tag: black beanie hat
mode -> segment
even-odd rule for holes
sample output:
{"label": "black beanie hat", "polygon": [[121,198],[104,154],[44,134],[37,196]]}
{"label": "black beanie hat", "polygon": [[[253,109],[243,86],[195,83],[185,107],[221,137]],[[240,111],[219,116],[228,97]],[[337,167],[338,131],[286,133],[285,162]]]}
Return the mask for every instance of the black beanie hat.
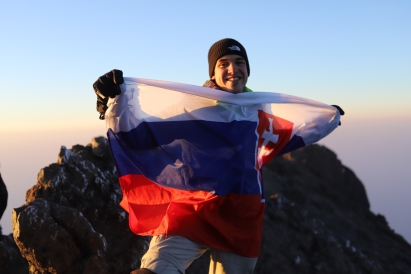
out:
{"label": "black beanie hat", "polygon": [[214,75],[214,71],[217,60],[226,55],[235,54],[240,56],[244,58],[246,62],[247,70],[249,76],[250,74],[250,70],[249,63],[246,51],[244,47],[237,41],[233,39],[229,38],[225,38],[214,43],[210,48],[208,54],[209,71],[210,79]]}

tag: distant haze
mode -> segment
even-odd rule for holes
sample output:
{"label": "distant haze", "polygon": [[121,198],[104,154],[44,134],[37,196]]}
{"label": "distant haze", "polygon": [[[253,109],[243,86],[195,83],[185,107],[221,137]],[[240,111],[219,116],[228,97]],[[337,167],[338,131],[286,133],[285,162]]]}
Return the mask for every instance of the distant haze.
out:
{"label": "distant haze", "polygon": [[320,142],[335,152],[342,163],[354,171],[365,186],[371,206],[371,211],[384,215],[392,229],[411,243],[411,215],[409,211],[411,207],[411,178],[409,174],[411,167],[411,146],[409,142],[411,138],[411,130],[409,126],[411,122],[411,115],[396,119],[385,118],[367,119],[343,117],[341,127]]}

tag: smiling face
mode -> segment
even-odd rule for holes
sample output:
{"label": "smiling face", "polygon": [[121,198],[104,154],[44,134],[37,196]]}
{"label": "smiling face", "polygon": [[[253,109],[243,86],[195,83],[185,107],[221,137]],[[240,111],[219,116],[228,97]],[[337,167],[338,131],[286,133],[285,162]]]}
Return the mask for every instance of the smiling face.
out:
{"label": "smiling face", "polygon": [[248,79],[247,64],[245,59],[241,56],[232,54],[233,55],[226,55],[217,60],[214,71],[214,74],[211,79],[223,90],[234,94],[244,92],[246,83]]}

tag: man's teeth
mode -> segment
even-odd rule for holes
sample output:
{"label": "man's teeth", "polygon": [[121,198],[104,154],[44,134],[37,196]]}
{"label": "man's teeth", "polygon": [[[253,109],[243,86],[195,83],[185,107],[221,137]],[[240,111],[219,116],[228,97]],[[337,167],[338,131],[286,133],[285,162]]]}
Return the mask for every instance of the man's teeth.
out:
{"label": "man's teeth", "polygon": [[229,78],[226,80],[231,81],[236,81],[240,79],[239,77],[235,77],[233,78]]}

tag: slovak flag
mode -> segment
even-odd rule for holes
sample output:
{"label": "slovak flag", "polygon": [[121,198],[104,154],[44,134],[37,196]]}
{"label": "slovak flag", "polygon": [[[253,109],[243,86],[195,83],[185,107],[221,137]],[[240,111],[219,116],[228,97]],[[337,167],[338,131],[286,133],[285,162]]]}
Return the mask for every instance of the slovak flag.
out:
{"label": "slovak flag", "polygon": [[264,203],[261,169],[270,159],[320,140],[333,131],[339,125],[340,115],[336,108],[322,103],[293,96],[269,92],[250,92],[235,94],[199,86],[137,78],[125,78],[121,94],[114,99],[110,99],[106,117],[110,149],[116,165],[123,194],[121,205],[129,214],[129,224],[132,231],[139,235],[178,235],[210,247],[231,252],[248,257],[257,257],[260,249]]}

